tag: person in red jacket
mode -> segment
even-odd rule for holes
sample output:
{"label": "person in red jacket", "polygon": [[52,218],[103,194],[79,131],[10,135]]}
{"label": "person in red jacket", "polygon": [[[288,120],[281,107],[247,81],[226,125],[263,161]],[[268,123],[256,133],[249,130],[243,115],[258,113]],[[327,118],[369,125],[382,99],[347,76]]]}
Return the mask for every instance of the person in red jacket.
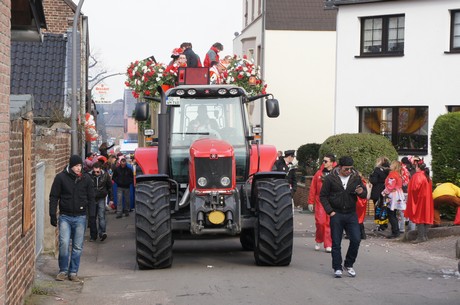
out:
{"label": "person in red jacket", "polygon": [[324,247],[326,252],[330,253],[332,249],[332,241],[330,227],[330,217],[325,211],[320,201],[319,196],[323,182],[324,177],[328,175],[332,169],[336,166],[335,157],[333,154],[326,154],[323,158],[321,167],[314,175],[310,188],[308,203],[308,208],[312,213],[314,208],[315,216],[316,231],[315,238],[315,250],[319,251],[321,247],[321,243],[324,243]]}
{"label": "person in red jacket", "polygon": [[409,218],[414,223],[417,225],[417,238],[414,243],[424,242],[428,240],[427,234],[428,228],[433,224],[434,214],[434,207],[432,193],[432,182],[429,176],[429,170],[423,161],[418,161],[420,162],[415,164],[416,170],[415,174],[411,178],[408,187],[408,191],[407,206],[405,212],[405,216]]}
{"label": "person in red jacket", "polygon": [[211,67],[211,63],[214,61],[216,62],[220,62],[219,59],[219,54],[217,54],[221,51],[223,51],[223,46],[221,43],[217,42],[211,46],[210,50],[206,53],[205,58],[203,64],[204,67]]}
{"label": "person in red jacket", "polygon": [[368,196],[365,198],[358,197],[357,200],[356,207],[356,211],[358,218],[358,222],[360,226],[361,239],[363,240],[367,239],[367,237],[365,231],[364,222],[366,214],[368,201],[370,193],[370,189],[368,188],[368,184],[365,178],[359,173],[362,182],[362,186],[366,188],[368,192]]}

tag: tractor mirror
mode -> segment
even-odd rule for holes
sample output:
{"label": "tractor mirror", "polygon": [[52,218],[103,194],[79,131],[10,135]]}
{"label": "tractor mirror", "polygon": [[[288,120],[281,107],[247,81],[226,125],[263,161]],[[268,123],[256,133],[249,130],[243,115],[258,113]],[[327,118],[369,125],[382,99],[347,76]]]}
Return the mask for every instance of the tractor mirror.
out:
{"label": "tractor mirror", "polygon": [[266,108],[267,116],[271,118],[275,118],[279,116],[280,112],[279,111],[279,105],[278,100],[274,99],[267,99],[266,102]]}
{"label": "tractor mirror", "polygon": [[134,116],[137,121],[145,121],[148,119],[149,113],[149,104],[146,102],[139,102],[137,103],[136,103]]}

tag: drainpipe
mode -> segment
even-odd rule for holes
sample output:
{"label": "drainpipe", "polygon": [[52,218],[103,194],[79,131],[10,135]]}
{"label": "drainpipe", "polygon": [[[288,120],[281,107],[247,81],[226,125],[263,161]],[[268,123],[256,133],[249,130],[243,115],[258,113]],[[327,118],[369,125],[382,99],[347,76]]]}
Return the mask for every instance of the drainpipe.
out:
{"label": "drainpipe", "polygon": [[[261,74],[262,80],[266,81],[265,80],[265,27],[265,22],[266,8],[265,10],[266,4],[266,0],[262,0],[262,21],[261,42],[261,51],[260,53],[261,57],[260,62],[261,70]],[[264,104],[263,99],[260,99],[260,126],[262,127],[262,131],[260,141],[261,144],[265,143],[264,142],[264,135],[265,131],[264,120]]]}
{"label": "drainpipe", "polygon": [[77,41],[77,30],[80,13],[84,0],[79,0],[79,2],[74,16],[72,32],[72,92],[71,115],[71,151],[72,155],[78,154],[78,145],[77,122],[77,115],[78,111],[77,102],[77,48],[79,44]]}

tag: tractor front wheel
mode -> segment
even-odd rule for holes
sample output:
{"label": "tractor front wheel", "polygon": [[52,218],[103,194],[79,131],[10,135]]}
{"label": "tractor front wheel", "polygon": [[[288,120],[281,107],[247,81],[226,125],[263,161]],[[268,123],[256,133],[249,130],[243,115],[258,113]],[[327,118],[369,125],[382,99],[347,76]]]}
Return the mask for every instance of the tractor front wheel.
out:
{"label": "tractor front wheel", "polygon": [[158,269],[171,267],[172,261],[172,235],[171,228],[170,199],[169,183],[164,181],[146,181],[137,183],[135,196],[136,200],[136,216],[135,220],[136,232],[136,257],[139,269]]}
{"label": "tractor front wheel", "polygon": [[255,229],[255,235],[254,256],[257,265],[268,266],[286,266],[290,264],[292,256],[293,242],[293,225],[292,198],[289,183],[284,179],[264,179],[256,182],[256,203],[257,219]]}

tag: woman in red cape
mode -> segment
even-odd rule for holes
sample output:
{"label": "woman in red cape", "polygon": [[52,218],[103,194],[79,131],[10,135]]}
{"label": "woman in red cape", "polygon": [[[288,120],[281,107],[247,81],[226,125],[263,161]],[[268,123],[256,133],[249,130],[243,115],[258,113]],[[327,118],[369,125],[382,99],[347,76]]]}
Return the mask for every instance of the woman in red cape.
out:
{"label": "woman in red cape", "polygon": [[413,223],[417,224],[417,236],[416,243],[428,240],[427,233],[428,229],[433,223],[434,213],[434,209],[432,193],[432,182],[429,176],[429,170],[424,163],[416,163],[416,173],[411,178],[408,187],[407,207],[405,211],[405,216],[410,219]]}
{"label": "woman in red cape", "polygon": [[315,250],[319,252],[322,243],[324,243],[325,251],[329,253],[332,249],[332,242],[330,226],[330,217],[325,211],[320,201],[319,196],[323,182],[324,177],[328,175],[333,168],[337,165],[335,161],[335,156],[331,154],[326,154],[324,157],[319,170],[315,174],[311,183],[308,201],[308,207],[311,212],[314,206],[316,231],[315,238]]}

